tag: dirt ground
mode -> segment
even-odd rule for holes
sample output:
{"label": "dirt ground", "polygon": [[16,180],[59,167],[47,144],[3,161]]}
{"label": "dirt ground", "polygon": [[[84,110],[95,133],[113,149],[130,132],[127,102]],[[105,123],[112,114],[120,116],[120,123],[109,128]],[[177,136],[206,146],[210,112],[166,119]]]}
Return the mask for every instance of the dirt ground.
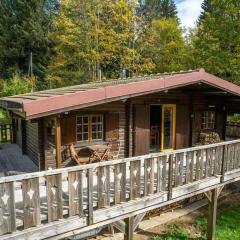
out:
{"label": "dirt ground", "polygon": [[[196,218],[202,215],[207,214],[207,206],[206,206],[190,214],[174,220],[169,222],[168,224],[163,225],[152,228],[145,231],[141,231],[136,234],[134,239],[139,240],[149,240],[153,238],[154,236],[165,233],[166,229],[171,225],[178,224],[176,225],[180,226],[185,229],[194,236],[196,237],[200,237],[201,233],[196,230],[197,229],[193,227],[193,223]],[[218,213],[227,208],[230,206],[232,206],[230,207],[239,206],[240,202],[240,193],[239,191],[232,194],[227,195],[227,196],[220,199],[219,198],[218,205]]]}

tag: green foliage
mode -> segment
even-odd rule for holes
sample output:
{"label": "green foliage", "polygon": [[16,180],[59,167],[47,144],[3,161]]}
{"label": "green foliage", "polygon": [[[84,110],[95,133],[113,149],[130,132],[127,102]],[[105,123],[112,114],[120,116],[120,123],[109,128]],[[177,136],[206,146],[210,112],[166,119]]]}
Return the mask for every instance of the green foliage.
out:
{"label": "green foliage", "polygon": [[198,30],[193,43],[194,45],[194,49],[192,53],[196,58],[196,65],[204,68],[209,72],[236,83],[240,83],[240,39],[239,35],[240,29],[240,2],[233,0],[212,0],[210,5],[210,1],[204,1],[203,6],[204,11],[199,19]]}
{"label": "green foliage", "polygon": [[184,42],[183,33],[176,20],[174,19],[160,19],[158,20],[153,20],[153,21],[148,31],[144,37],[140,40],[138,47],[141,51],[141,55],[145,60],[147,59],[152,62],[153,65],[152,72],[159,73],[176,71],[185,70],[186,46]]}
{"label": "green foliage", "polygon": [[240,234],[240,214],[239,216],[240,211],[240,207],[235,207],[237,208],[232,208],[224,211],[221,215],[219,219],[217,221],[217,227],[220,229],[217,231],[217,235],[216,239],[219,240],[224,239],[228,240],[235,239],[239,238]]}
{"label": "green foliage", "polygon": [[186,230],[181,227],[177,225],[172,225],[167,231],[167,233],[162,236],[157,236],[153,237],[153,240],[174,240],[178,239],[179,240],[183,240],[190,239],[190,235],[188,234]]}
{"label": "green foliage", "polygon": [[19,74],[15,74],[11,79],[6,82],[4,82],[3,88],[1,94],[1,96],[8,96],[15,95],[19,94],[26,93],[29,91],[29,79],[25,77],[21,77]]}
{"label": "green foliage", "polygon": [[97,73],[100,68],[102,71],[102,78],[108,78],[119,77],[121,69],[126,69],[129,75],[133,74],[144,67],[140,64],[140,56],[134,46],[136,34],[136,21],[138,21],[136,14],[136,5],[135,1],[129,2],[125,0],[121,0],[117,1],[109,0],[100,1],[96,0],[91,2],[75,0],[63,0],[61,3],[61,11],[58,17],[56,17],[54,23],[56,27],[56,31],[51,36],[56,43],[55,54],[52,63],[49,68],[48,79],[51,87],[74,84],[89,81],[94,81],[98,78]]}
{"label": "green foliage", "polygon": [[194,223],[195,227],[199,229],[201,232],[206,233],[207,231],[207,218],[204,216],[200,216],[202,217],[197,218]]}
{"label": "green foliage", "polygon": [[169,19],[174,18],[172,19],[178,20],[177,12],[177,8],[175,2],[172,0],[148,0],[142,1],[144,0],[139,0],[139,12],[142,17],[148,22],[150,21],[150,22],[155,19],[159,19],[164,18]]}
{"label": "green foliage", "polygon": [[0,3],[0,48],[0,77],[7,79],[11,78],[11,76],[17,72],[27,75],[29,66],[30,53],[33,52],[33,73],[41,80],[44,78],[46,69],[49,63],[53,44],[48,35],[49,31],[53,28],[51,22],[53,17],[57,10],[56,7],[59,1],[55,0],[21,0],[15,1],[1,0]]}
{"label": "green foliage", "polygon": [[[189,30],[187,35],[180,27],[175,0],[93,0],[89,1],[81,0],[1,0],[0,5],[0,80],[0,89],[4,88],[2,83],[9,80],[14,74],[28,75],[30,53],[33,52],[33,72],[35,77],[28,84],[31,89],[36,90],[82,83],[92,81],[97,81],[100,77],[100,69],[102,79],[113,78],[119,78],[124,69],[127,77],[144,74],[194,69],[203,67],[209,72],[233,82],[240,84],[240,1],[232,0],[204,0],[202,6],[202,12],[195,29]],[[8,94],[15,91],[11,90]]]}
{"label": "green foliage", "polygon": [[240,123],[240,114],[235,114],[231,116],[228,116],[227,121],[235,123]]}
{"label": "green foliage", "polygon": [[211,0],[204,0],[201,6],[201,7],[203,11],[202,10],[200,17],[199,15],[199,20],[198,20],[199,22],[204,19],[207,14],[208,13],[212,13],[212,7]]}
{"label": "green foliage", "polygon": [[[240,206],[236,206],[238,207],[229,208],[224,210],[217,219],[216,238],[216,240],[226,240],[239,239],[240,233]],[[202,232],[202,236],[200,237],[194,237],[189,233],[187,232],[185,228],[181,227],[178,225],[173,225],[168,228],[166,233],[160,236],[156,236],[151,239],[156,240],[205,240],[206,238],[207,226],[207,221],[206,217],[203,216],[196,219],[193,225],[196,229],[196,231],[198,231]]]}
{"label": "green foliage", "polygon": [[[236,206],[238,207],[229,208],[224,210],[217,219],[217,223],[216,240],[222,240],[222,239],[226,240],[239,239],[240,233],[240,206]],[[207,221],[205,217],[201,217],[196,220],[195,225],[204,233],[206,233],[207,227]]]}

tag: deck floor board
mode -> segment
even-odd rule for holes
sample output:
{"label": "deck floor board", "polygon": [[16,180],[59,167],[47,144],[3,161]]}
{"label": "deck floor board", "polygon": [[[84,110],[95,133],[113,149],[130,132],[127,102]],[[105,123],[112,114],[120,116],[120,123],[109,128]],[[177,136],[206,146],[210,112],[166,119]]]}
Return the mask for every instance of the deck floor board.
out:
{"label": "deck floor board", "polygon": [[37,166],[34,163],[27,155],[23,155],[18,145],[14,144],[0,144],[0,177],[14,175],[23,173],[34,172],[39,170]]}

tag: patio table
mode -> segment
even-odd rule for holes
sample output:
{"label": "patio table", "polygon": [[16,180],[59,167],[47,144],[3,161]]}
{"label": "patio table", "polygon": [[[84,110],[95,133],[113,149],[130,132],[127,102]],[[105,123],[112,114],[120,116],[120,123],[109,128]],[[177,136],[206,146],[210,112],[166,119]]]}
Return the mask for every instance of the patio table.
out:
{"label": "patio table", "polygon": [[107,157],[110,150],[109,146],[107,145],[109,144],[98,144],[94,145],[90,145],[85,147],[90,150],[92,152],[93,156],[93,157],[97,158],[95,160],[99,161],[103,161]]}

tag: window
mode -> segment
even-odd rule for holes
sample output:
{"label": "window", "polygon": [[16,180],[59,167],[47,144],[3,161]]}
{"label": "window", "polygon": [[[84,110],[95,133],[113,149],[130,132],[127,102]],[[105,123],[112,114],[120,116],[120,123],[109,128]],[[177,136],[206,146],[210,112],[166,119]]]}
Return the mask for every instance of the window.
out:
{"label": "window", "polygon": [[99,115],[78,115],[77,117],[76,124],[77,124],[76,128],[77,134],[76,132],[77,140],[77,141],[82,142],[90,142],[94,141],[103,140],[103,115],[97,114]]}
{"label": "window", "polygon": [[205,130],[210,129],[214,129],[215,127],[215,112],[211,111],[204,111],[203,113],[202,111],[201,124],[201,129]]}

